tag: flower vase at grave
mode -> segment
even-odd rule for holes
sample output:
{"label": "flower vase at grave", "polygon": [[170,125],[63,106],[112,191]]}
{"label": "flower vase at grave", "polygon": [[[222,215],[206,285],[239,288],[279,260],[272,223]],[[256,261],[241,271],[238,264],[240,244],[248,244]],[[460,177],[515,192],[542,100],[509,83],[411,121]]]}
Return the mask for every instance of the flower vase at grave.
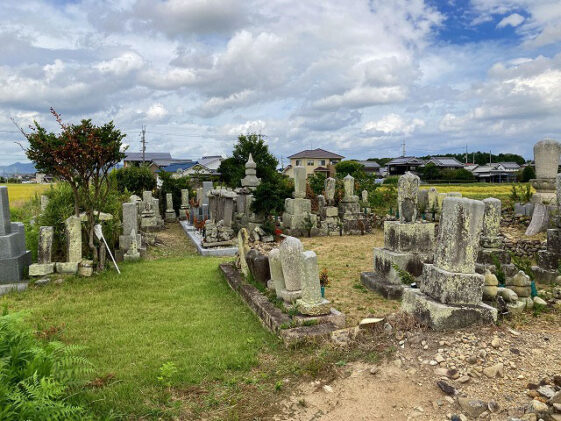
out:
{"label": "flower vase at grave", "polygon": [[325,298],[325,287],[323,286],[321,286],[321,297],[324,298]]}

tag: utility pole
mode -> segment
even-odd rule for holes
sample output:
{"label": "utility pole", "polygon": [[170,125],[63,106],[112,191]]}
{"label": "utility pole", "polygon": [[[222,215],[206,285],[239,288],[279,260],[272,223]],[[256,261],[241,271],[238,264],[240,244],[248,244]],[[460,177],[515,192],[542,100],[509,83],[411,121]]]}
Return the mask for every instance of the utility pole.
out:
{"label": "utility pole", "polygon": [[146,130],[144,125],[142,125],[141,135],[141,139],[142,149],[141,148],[142,156],[142,161],[143,165],[145,165],[145,161],[146,145],[146,140],[145,138]]}
{"label": "utility pole", "polygon": [[406,151],[405,140],[403,137],[402,142],[402,157],[405,157],[406,155]]}
{"label": "utility pole", "polygon": [[466,144],[465,159],[465,164],[469,163],[468,162],[468,157],[467,144]]}
{"label": "utility pole", "polygon": [[491,151],[490,149],[489,158],[489,164],[493,163],[492,162],[492,156]]}

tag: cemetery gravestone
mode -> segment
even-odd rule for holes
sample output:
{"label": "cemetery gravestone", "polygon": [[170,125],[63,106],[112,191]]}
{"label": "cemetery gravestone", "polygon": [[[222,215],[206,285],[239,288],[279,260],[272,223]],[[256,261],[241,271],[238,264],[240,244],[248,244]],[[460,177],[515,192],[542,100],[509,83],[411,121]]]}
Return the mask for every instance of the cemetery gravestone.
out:
{"label": "cemetery gravestone", "polygon": [[11,218],[9,206],[8,189],[6,186],[0,186],[0,294],[13,289],[21,290],[26,287],[27,283],[21,283],[26,269],[31,263],[31,252],[26,250],[25,237],[25,231],[23,223],[15,222],[11,222]]}
{"label": "cemetery gravestone", "polygon": [[55,269],[55,263],[52,263],[52,248],[54,233],[54,228],[51,226],[41,226],[39,230],[38,255],[38,262],[29,266],[29,276],[43,276],[54,273]]}
{"label": "cemetery gravestone", "polygon": [[403,294],[402,309],[411,314],[432,328],[438,330],[461,328],[476,323],[493,323],[497,317],[497,309],[482,303],[484,276],[475,273],[475,265],[479,249],[480,238],[483,228],[483,221],[485,209],[483,202],[469,199],[449,197],[443,201],[442,213],[433,264],[424,264],[420,289],[406,289]]}

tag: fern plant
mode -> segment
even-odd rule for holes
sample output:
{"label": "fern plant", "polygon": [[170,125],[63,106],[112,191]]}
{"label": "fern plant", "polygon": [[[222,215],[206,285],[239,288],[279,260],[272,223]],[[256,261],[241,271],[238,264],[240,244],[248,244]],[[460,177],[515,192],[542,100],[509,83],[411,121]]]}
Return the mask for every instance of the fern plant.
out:
{"label": "fern plant", "polygon": [[69,398],[85,383],[86,376],[93,372],[91,363],[79,355],[83,348],[72,345],[68,346],[58,342],[43,343],[35,337],[33,331],[25,324],[21,313],[0,315],[0,419],[29,420],[51,420],[88,419],[89,417],[84,408],[72,403]]}

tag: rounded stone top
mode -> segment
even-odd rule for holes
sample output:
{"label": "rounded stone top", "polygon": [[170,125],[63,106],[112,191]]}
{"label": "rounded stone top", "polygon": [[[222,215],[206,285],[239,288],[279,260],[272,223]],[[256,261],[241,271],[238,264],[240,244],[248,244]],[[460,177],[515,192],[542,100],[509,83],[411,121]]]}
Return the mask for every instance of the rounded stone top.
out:
{"label": "rounded stone top", "polygon": [[554,146],[561,147],[561,144],[557,141],[551,138],[546,138],[538,142],[534,145],[534,151],[536,148],[540,148],[550,146]]}
{"label": "rounded stone top", "polygon": [[350,174],[346,174],[348,175],[343,178],[346,180],[354,180],[354,176],[353,178]]}
{"label": "rounded stone top", "polygon": [[256,164],[253,159],[251,152],[248,159],[248,160],[245,165],[245,168],[255,169],[256,168]]}

